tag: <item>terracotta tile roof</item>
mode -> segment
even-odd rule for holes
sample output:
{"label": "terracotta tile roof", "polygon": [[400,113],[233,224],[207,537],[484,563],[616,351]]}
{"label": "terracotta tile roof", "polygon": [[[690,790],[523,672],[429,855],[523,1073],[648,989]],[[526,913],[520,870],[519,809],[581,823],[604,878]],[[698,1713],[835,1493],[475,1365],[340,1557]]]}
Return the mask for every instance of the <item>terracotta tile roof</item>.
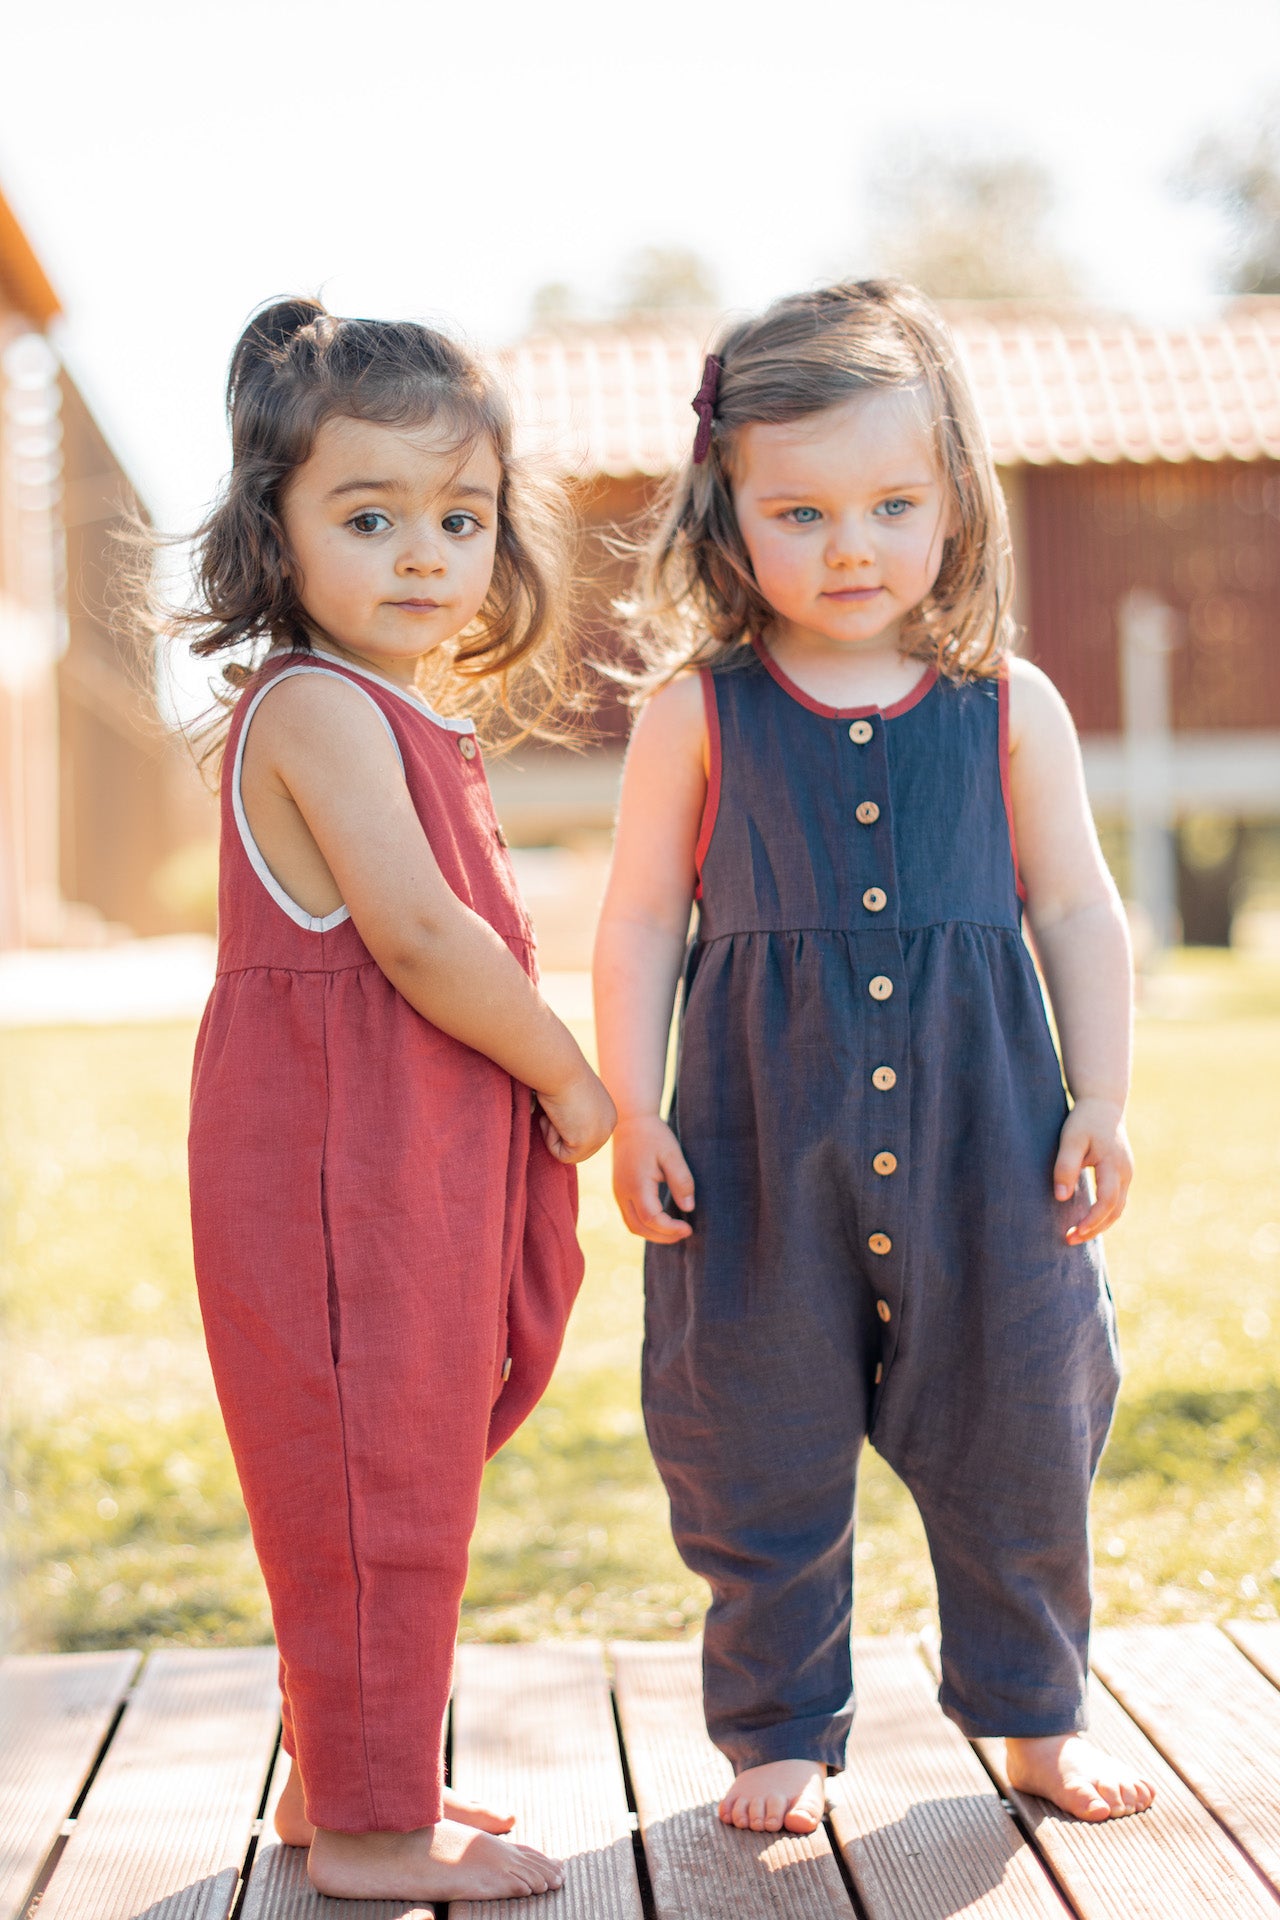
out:
{"label": "terracotta tile roof", "polygon": [[[1242,302],[1203,326],[1162,328],[1112,319],[965,305],[948,313],[1000,464],[1280,458],[1280,303],[1279,299]],[[665,474],[686,454],[696,424],[690,405],[714,315],[595,326],[531,336],[503,356],[525,446],[554,456],[568,472],[613,476]]]}

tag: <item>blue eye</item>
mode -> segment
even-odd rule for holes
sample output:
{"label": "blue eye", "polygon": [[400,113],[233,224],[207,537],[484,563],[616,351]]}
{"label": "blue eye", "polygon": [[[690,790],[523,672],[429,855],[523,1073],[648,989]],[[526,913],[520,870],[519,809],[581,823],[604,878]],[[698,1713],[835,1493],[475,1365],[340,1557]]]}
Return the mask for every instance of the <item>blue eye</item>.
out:
{"label": "blue eye", "polygon": [[881,511],[888,517],[896,518],[901,517],[910,508],[913,503],[905,498],[897,497],[881,503]]}
{"label": "blue eye", "polygon": [[385,514],[375,510],[365,510],[351,517],[347,524],[358,534],[365,536],[379,532],[390,525],[390,521]]}
{"label": "blue eye", "polygon": [[814,524],[821,516],[819,510],[809,506],[802,506],[787,511],[785,517],[791,520],[794,524],[807,525]]}

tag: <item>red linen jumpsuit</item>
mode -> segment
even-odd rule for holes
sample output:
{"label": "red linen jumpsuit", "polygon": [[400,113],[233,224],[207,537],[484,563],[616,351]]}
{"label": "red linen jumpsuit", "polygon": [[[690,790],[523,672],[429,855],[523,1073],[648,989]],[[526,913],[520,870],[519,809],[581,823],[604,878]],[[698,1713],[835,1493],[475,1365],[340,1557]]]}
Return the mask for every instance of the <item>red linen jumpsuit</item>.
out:
{"label": "red linen jumpsuit", "polygon": [[440,719],[408,691],[318,652],[274,655],[241,697],[232,720],[223,775],[218,972],[196,1045],[190,1136],[190,1185],[196,1272],[210,1359],[271,1604],[280,1657],[285,1746],[300,1765],[309,1819],[328,1830],[416,1830],[440,1818],[443,1720],[483,1464],[530,1412],[550,1378],[583,1268],[575,1237],[576,1175],[545,1148],[527,1087],[417,1014],[371,958],[345,908],[310,916],[280,888],[252,839],[239,793],[245,737],[259,703],[281,679],[301,672],[335,675],[375,707],[398,749],[411,797],[442,873],[457,895],[495,928],[532,976],[533,943],[469,721]]}

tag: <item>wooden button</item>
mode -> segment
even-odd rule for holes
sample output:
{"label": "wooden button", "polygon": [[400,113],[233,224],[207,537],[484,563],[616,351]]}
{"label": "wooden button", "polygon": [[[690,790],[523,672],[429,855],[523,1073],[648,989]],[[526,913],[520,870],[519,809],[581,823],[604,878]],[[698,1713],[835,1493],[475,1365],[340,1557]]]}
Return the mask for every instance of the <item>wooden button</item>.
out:
{"label": "wooden button", "polygon": [[887,904],[887,895],[882,889],[873,887],[866,890],[862,897],[862,903],[867,910],[874,913],[882,911]]}
{"label": "wooden button", "polygon": [[475,758],[477,751],[476,741],[472,735],[468,734],[459,735],[459,748],[464,759],[470,761]]}
{"label": "wooden button", "polygon": [[896,1156],[890,1151],[882,1151],[875,1156],[872,1163],[875,1171],[878,1175],[887,1176],[895,1172],[898,1164]]}
{"label": "wooden button", "polygon": [[882,1383],[884,1370],[883,1363],[877,1363],[874,1378],[874,1384],[878,1386]]}
{"label": "wooden button", "polygon": [[[882,1233],[874,1233],[869,1238],[868,1243],[869,1249],[881,1257],[891,1252],[892,1244],[890,1237]],[[881,1316],[887,1318],[887,1314]]]}
{"label": "wooden button", "polygon": [[877,803],[868,800],[858,804],[856,811],[856,818],[859,823],[865,825],[871,825],[877,822],[880,816],[880,809]]}
{"label": "wooden button", "polygon": [[891,1309],[887,1301],[883,1299],[878,1299],[876,1309],[878,1314],[882,1321],[886,1323],[890,1321],[891,1317]]}
{"label": "wooden button", "polygon": [[853,722],[849,728],[849,736],[853,742],[860,745],[868,743],[873,738],[873,727],[868,721],[861,719]]}
{"label": "wooden button", "polygon": [[509,845],[508,838],[503,827],[499,824],[495,829],[495,836],[499,845],[506,849]]}
{"label": "wooden button", "polygon": [[504,1360],[501,1376],[502,1380],[505,1382],[509,1379],[512,1367],[512,1357],[508,1354]]}
{"label": "wooden button", "polygon": [[895,1071],[887,1065],[882,1065],[873,1071],[872,1077],[873,1085],[879,1090],[891,1090],[896,1084],[897,1076]]}
{"label": "wooden button", "polygon": [[879,975],[872,978],[869,984],[869,994],[877,1001],[887,1000],[892,994],[894,990],[892,981],[886,976]]}

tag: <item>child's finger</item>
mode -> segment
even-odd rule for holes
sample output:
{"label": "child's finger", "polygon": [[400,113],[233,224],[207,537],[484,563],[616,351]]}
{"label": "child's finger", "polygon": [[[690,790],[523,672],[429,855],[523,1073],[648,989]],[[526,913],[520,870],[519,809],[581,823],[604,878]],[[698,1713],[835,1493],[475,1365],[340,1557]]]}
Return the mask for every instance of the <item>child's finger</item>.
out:
{"label": "child's finger", "polygon": [[673,1142],[659,1157],[660,1168],[673,1200],[684,1211],[691,1211],[695,1201],[695,1187],[691,1171],[678,1146]]}
{"label": "child's finger", "polygon": [[671,1244],[690,1235],[691,1229],[687,1223],[675,1219],[660,1209],[650,1212],[642,1212],[633,1200],[628,1200],[622,1207],[624,1220],[631,1232],[655,1244]]}
{"label": "child's finger", "polygon": [[1101,1233],[1118,1216],[1122,1194],[1121,1182],[1118,1171],[1110,1161],[1103,1161],[1095,1166],[1096,1195],[1093,1204],[1083,1219],[1068,1229],[1066,1239],[1073,1245],[1082,1244]]}
{"label": "child's finger", "polygon": [[1053,1172],[1053,1186],[1055,1199],[1062,1202],[1070,1199],[1076,1190],[1083,1170],[1088,1144],[1087,1138],[1076,1139],[1072,1136],[1069,1121],[1063,1131]]}
{"label": "child's finger", "polygon": [[660,1204],[658,1179],[655,1175],[641,1179],[636,1186],[619,1195],[620,1204],[624,1219],[630,1230],[639,1236],[659,1244],[668,1244],[688,1236],[691,1231],[689,1226],[667,1214]]}

